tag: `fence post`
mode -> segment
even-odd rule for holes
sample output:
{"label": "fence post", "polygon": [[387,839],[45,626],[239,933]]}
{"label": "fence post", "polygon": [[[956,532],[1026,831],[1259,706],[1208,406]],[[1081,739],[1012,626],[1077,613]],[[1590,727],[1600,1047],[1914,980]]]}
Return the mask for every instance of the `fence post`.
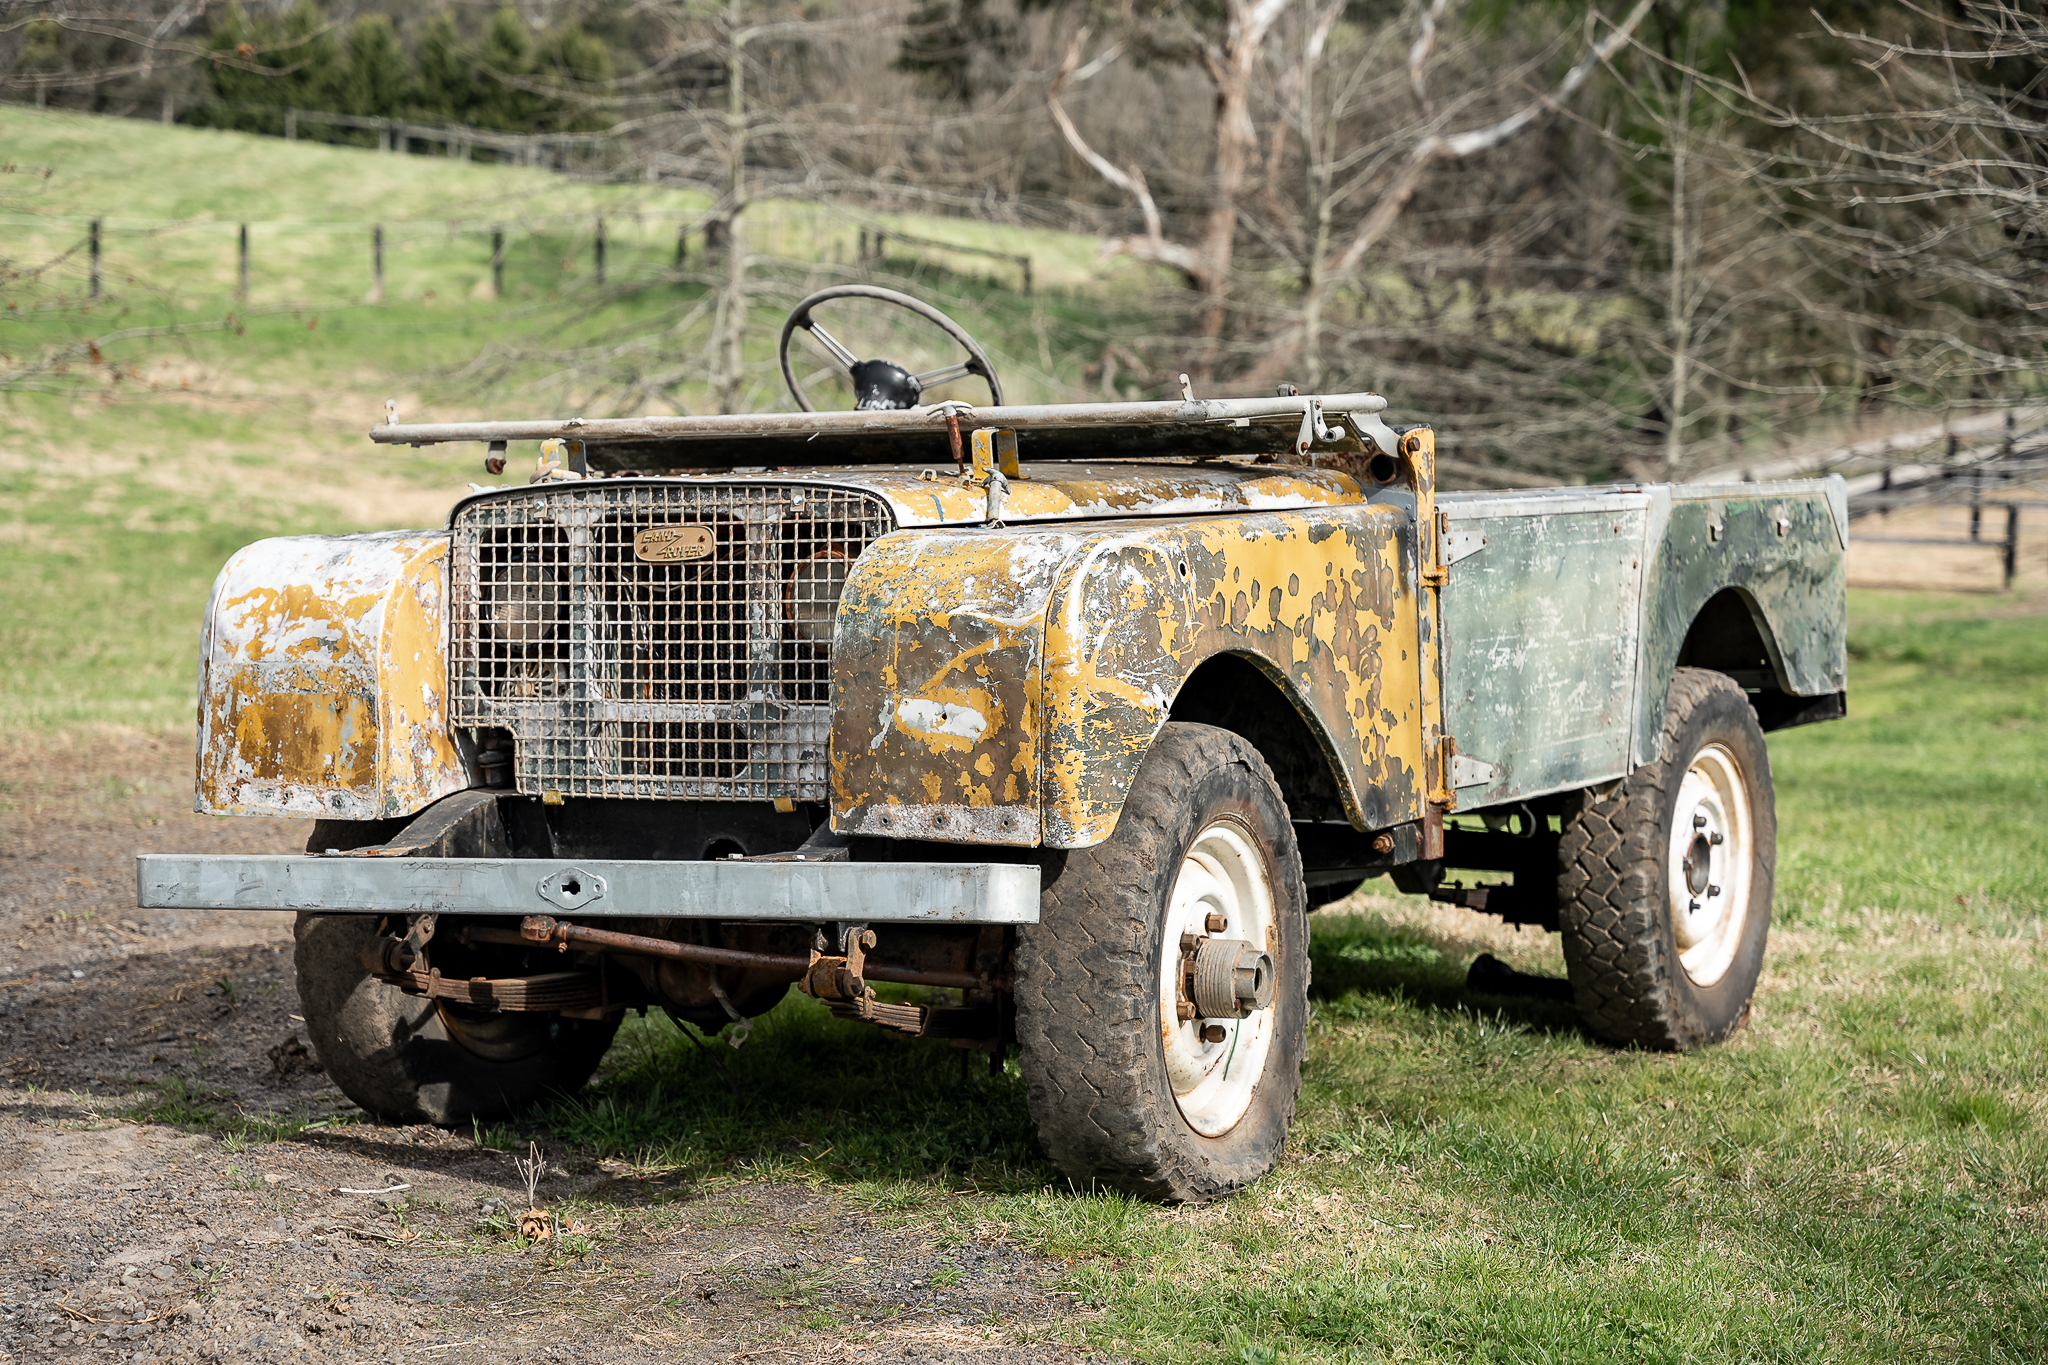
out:
{"label": "fence post", "polygon": [[293,108],[288,107],[285,116],[285,139],[289,141],[295,141],[297,137],[297,111]]}
{"label": "fence post", "polygon": [[687,256],[687,222],[680,222],[678,228],[675,250],[674,269],[680,271],[685,267]]}
{"label": "fence post", "polygon": [[2005,415],[2005,431],[2001,451],[2001,458],[2010,458],[2014,451],[2016,424],[2016,415],[2009,410]]}
{"label": "fence post", "polygon": [[492,236],[492,273],[494,297],[503,298],[504,231],[500,228],[494,230]]}
{"label": "fence post", "polygon": [[1028,297],[1033,294],[1033,267],[1031,258],[1027,255],[1021,258],[1023,278],[1023,294]]}
{"label": "fence post", "polygon": [[380,303],[384,300],[385,286],[384,257],[384,236],[381,223],[373,225],[373,286],[370,299],[374,303]]}
{"label": "fence post", "polygon": [[238,226],[238,297],[246,303],[249,291],[250,256],[249,247],[249,226],[245,223]]}
{"label": "fence post", "polygon": [[606,253],[606,229],[605,220],[600,216],[595,219],[594,253],[594,275],[596,284],[603,285],[605,281]]}
{"label": "fence post", "polygon": [[2003,586],[2009,590],[2016,575],[2021,507],[2016,503],[2008,503],[2006,507],[2007,521],[2003,557]]}
{"label": "fence post", "polygon": [[90,280],[90,298],[96,301],[101,297],[101,222],[98,218],[90,221],[89,232]]}

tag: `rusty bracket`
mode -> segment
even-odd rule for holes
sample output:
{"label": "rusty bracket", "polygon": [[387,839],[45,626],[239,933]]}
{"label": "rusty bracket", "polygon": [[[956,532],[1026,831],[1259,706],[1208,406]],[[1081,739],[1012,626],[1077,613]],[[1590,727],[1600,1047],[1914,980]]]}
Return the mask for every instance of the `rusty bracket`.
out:
{"label": "rusty bracket", "polygon": [[839,951],[835,956],[824,951],[831,944],[824,929],[817,931],[808,963],[803,976],[797,983],[797,990],[821,1000],[853,1002],[868,998],[872,994],[864,978],[866,952],[878,942],[875,934],[865,923],[842,923],[838,925]]}

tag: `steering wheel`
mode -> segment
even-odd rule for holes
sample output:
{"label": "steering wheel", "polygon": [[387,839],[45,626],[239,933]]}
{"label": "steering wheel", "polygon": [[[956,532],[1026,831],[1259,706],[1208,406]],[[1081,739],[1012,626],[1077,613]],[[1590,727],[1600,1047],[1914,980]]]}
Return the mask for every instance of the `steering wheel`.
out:
{"label": "steering wheel", "polygon": [[[781,372],[796,401],[804,412],[816,411],[793,374],[790,358],[790,341],[797,328],[805,329],[847,372],[855,388],[857,410],[899,410],[917,406],[925,389],[973,374],[986,381],[995,407],[1004,404],[1000,384],[984,351],[960,325],[927,303],[904,293],[871,285],[832,286],[811,294],[796,305],[783,326],[777,352]],[[969,354],[966,361],[915,375],[893,362],[877,358],[862,360],[818,324],[811,315],[815,306],[838,298],[862,298],[878,300],[907,309],[941,328]]]}

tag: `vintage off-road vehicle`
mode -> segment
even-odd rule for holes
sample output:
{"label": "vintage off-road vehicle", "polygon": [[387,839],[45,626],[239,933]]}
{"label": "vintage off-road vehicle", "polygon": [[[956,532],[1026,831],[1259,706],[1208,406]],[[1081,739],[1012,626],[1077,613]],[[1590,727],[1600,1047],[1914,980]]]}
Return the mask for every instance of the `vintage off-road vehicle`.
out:
{"label": "vintage off-road vehicle", "polygon": [[[1584,1026],[1610,1044],[1686,1049],[1725,1037],[1746,1018],[1771,914],[1776,823],[1764,731],[1844,715],[1846,506],[1842,481],[1439,494],[1428,427],[1390,427],[1371,393],[1007,407],[987,357],[956,325],[914,299],[850,285],[805,299],[783,330],[783,369],[802,410],[785,414],[376,426],[377,443],[483,442],[497,471],[514,443],[544,443],[533,482],[474,491],[438,531],[270,539],[237,553],[215,584],[201,651],[196,804],[201,812],[318,818],[305,856],[140,858],[142,904],[296,911],[300,999],[327,1073],[366,1110],[398,1120],[464,1123],[585,1082],[627,1009],[654,1006],[706,1029],[745,1028],[794,985],[850,1020],[1018,1059],[1046,1152],[1069,1176],[1173,1201],[1220,1196],[1270,1169],[1294,1115],[1308,1006],[1307,914],[1373,878],[1560,934]],[[904,304],[950,332],[968,360],[921,376],[841,346],[813,311],[849,293]],[[860,407],[814,413],[788,360],[801,331],[843,363]],[[925,390],[970,375],[987,382],[992,404],[924,403]],[[930,987],[916,1003],[877,999],[873,982]]]}

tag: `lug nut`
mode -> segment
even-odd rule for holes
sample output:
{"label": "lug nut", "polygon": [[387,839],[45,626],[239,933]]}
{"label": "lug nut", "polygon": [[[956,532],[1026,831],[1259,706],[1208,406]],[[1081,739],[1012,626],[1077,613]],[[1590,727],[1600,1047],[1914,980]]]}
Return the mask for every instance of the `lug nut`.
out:
{"label": "lug nut", "polygon": [[1715,832],[1709,835],[1709,841],[1711,846],[1719,846],[1725,842],[1724,835],[1718,832]]}
{"label": "lug nut", "polygon": [[1693,827],[1696,829],[1704,829],[1708,822],[1706,817],[1702,814],[1696,813],[1693,818]]}
{"label": "lug nut", "polygon": [[1721,888],[1717,885],[1710,884],[1707,889],[1707,895],[1710,897],[1716,897],[1721,894]]}
{"label": "lug nut", "polygon": [[1212,1045],[1224,1041],[1228,1032],[1222,1024],[1211,1023],[1203,1026],[1199,1033],[1203,1043]]}
{"label": "lug nut", "polygon": [[1227,926],[1227,919],[1224,914],[1216,912],[1206,914],[1204,922],[1205,928],[1208,933],[1214,934],[1223,932]]}
{"label": "lug nut", "polygon": [[1697,912],[1701,906],[1701,902],[1696,899],[1690,899],[1688,902],[1688,912]]}

